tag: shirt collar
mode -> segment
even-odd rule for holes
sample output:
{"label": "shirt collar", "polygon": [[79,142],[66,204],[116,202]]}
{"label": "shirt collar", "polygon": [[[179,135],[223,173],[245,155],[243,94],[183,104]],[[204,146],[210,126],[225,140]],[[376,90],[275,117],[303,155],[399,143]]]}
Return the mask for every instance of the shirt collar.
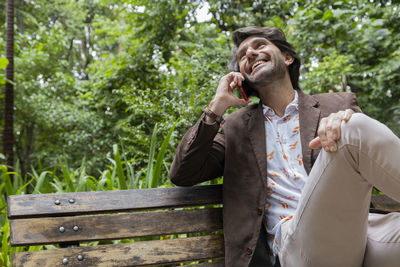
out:
{"label": "shirt collar", "polygon": [[[282,118],[294,111],[298,111],[298,93],[295,89],[295,94],[294,98],[290,104],[286,107],[284,116]],[[274,116],[276,116],[276,115],[273,109],[268,106],[263,104],[263,112],[265,117],[269,119],[270,119]]]}

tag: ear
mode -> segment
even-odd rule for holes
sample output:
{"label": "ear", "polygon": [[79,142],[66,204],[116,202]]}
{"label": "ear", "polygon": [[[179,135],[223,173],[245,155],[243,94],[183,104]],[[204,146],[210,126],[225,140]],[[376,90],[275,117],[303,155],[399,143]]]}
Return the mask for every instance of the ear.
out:
{"label": "ear", "polygon": [[288,67],[294,62],[294,58],[289,54],[285,52],[283,52],[284,60],[286,67]]}

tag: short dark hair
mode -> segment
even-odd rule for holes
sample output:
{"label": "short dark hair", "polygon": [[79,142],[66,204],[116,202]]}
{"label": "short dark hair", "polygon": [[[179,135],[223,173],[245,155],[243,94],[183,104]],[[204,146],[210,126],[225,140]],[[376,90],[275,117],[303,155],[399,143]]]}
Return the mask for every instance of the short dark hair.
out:
{"label": "short dark hair", "polygon": [[[232,39],[235,45],[228,66],[231,71],[239,71],[239,68],[237,54],[237,50],[241,43],[246,39],[251,36],[257,36],[265,38],[271,42],[275,45],[283,52],[285,52],[292,56],[294,60],[292,64],[289,67],[289,74],[293,88],[297,90],[301,90],[299,83],[300,70],[301,60],[300,56],[295,52],[293,45],[287,42],[285,35],[281,29],[276,27],[265,27],[249,26],[251,27],[246,27],[235,30],[232,35]],[[253,89],[246,86],[245,90],[247,95],[254,95],[258,96],[257,92]]]}

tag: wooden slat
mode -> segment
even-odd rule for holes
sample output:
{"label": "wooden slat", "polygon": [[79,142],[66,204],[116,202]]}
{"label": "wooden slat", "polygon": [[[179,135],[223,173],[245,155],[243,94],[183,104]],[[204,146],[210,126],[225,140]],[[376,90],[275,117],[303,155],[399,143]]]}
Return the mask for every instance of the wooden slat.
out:
{"label": "wooden slat", "polygon": [[392,212],[400,212],[400,203],[392,199],[385,195],[373,195],[371,198],[371,203],[372,207],[371,212],[387,213]]}
{"label": "wooden slat", "polygon": [[219,262],[203,263],[191,265],[187,265],[187,267],[224,267],[225,265],[224,261],[217,261]]}
{"label": "wooden slat", "polygon": [[[8,197],[8,218],[14,218],[41,217],[48,216],[72,215],[114,212],[164,208],[216,204],[222,203],[222,185],[211,185],[209,186],[181,187],[132,190],[100,191],[101,192],[80,192],[74,193],[52,194],[15,195]],[[56,200],[60,201],[59,205],[54,204]],[[68,202],[71,198],[75,201],[72,203]]]}
{"label": "wooden slat", "polygon": [[[215,236],[205,236],[152,241],[138,242],[123,244],[73,248],[14,253],[13,266],[36,267],[36,266],[47,267],[64,266],[61,261],[65,258],[68,258],[68,266],[86,266],[109,267],[116,266],[120,267],[125,266],[142,266],[154,264],[161,264],[220,258],[224,256],[224,241],[221,235]],[[84,259],[81,261],[77,260],[78,255],[82,255]]]}
{"label": "wooden slat", "polygon": [[[11,234],[11,246],[33,245],[52,244],[56,243],[78,241],[78,242],[129,238],[173,234],[201,232],[210,232],[222,229],[222,208],[214,209],[177,210],[173,211],[153,212],[142,212],[130,214],[99,215],[44,218],[24,219],[10,220]],[[60,226],[65,228],[64,232],[59,231]],[[78,226],[78,230],[74,231],[73,226]]]}

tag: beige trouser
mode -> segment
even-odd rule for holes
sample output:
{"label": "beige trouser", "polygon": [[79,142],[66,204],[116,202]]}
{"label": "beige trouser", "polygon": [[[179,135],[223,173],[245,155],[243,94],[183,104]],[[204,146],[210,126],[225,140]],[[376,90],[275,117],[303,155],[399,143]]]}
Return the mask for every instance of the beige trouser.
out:
{"label": "beige trouser", "polygon": [[369,214],[370,194],[373,185],[395,200],[400,201],[400,140],[384,125],[362,114],[354,114],[348,123],[342,123],[341,138],[338,144],[338,151],[334,153],[321,152],[310,174],[295,214],[293,219],[282,225],[282,244],[279,254],[280,261],[282,267],[359,267],[363,266],[388,267],[395,267],[400,266],[400,215],[396,213],[387,215]]}

